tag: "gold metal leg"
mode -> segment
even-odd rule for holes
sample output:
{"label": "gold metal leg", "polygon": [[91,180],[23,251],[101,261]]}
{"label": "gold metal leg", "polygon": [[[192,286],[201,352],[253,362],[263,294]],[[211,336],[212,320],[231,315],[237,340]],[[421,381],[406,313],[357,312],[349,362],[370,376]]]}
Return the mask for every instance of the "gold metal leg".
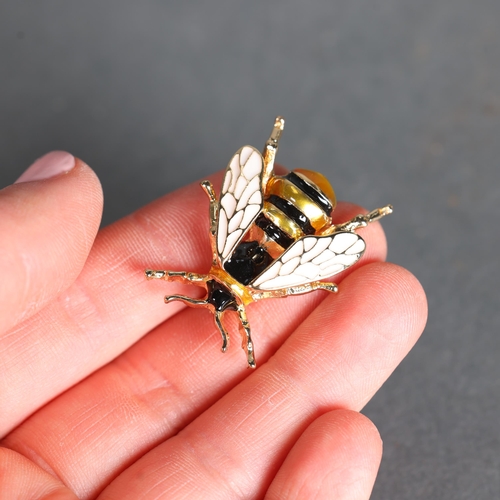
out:
{"label": "gold metal leg", "polygon": [[[147,279],[162,279],[168,281],[177,281],[186,284],[190,284],[200,286],[206,288],[206,283],[209,278],[205,275],[195,273],[179,271],[151,270],[147,269],[145,272]],[[205,299],[201,300],[182,295],[169,295],[164,297],[165,303],[176,301],[183,302],[191,307],[203,307],[208,308],[209,306]]]}
{"label": "gold metal leg", "polygon": [[208,308],[208,304],[206,300],[194,299],[190,297],[181,295],[169,295],[164,298],[165,303],[169,303],[175,301],[180,301],[191,307],[203,307]]}
{"label": "gold metal leg", "polygon": [[212,185],[210,181],[206,180],[201,182],[201,186],[207,195],[210,203],[209,208],[209,221],[210,219],[209,235],[212,253],[212,264],[216,265],[218,261],[217,258],[216,235],[217,231],[217,217],[218,203],[215,192]]}
{"label": "gold metal leg", "polygon": [[325,290],[334,293],[338,293],[338,286],[334,283],[316,281],[308,284],[276,290],[252,292],[252,296],[254,300],[258,300],[268,298],[277,298],[308,293],[317,290]]}
{"label": "gold metal leg", "polygon": [[269,138],[266,142],[263,154],[264,164],[263,182],[263,186],[266,186],[271,176],[273,171],[275,158],[278,150],[279,141],[283,130],[285,122],[281,116],[276,117],[272,132]]}
{"label": "gold metal leg", "polygon": [[217,327],[222,337],[222,346],[221,348],[222,352],[226,352],[227,349],[229,345],[229,341],[230,341],[228,332],[225,329],[222,323],[223,312],[215,311],[214,312],[214,320]]}
{"label": "gold metal leg", "polygon": [[184,283],[190,284],[194,284],[199,286],[203,286],[209,278],[207,275],[189,272],[179,271],[153,270],[149,269],[145,271],[145,275],[148,280],[155,279],[162,279],[166,281],[178,281]]}
{"label": "gold metal leg", "polygon": [[256,362],[255,362],[253,342],[252,343],[250,327],[246,314],[246,311],[244,305],[240,304],[237,309],[240,321],[240,325],[239,327],[242,338],[242,347],[245,352],[247,356],[248,367],[252,369],[256,367]]}
{"label": "gold metal leg", "polygon": [[324,232],[324,234],[332,234],[336,232],[343,231],[348,231],[352,232],[360,228],[366,227],[367,225],[371,223],[379,220],[383,217],[392,213],[393,209],[392,205],[387,205],[387,206],[376,209],[365,215],[360,214],[356,216],[352,219],[346,222],[337,225],[333,225],[329,230]]}

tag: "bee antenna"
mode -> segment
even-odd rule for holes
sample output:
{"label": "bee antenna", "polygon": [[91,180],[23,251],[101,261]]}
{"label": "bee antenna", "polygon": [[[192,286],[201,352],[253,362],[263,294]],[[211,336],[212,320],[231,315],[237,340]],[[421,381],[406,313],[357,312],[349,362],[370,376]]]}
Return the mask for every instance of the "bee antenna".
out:
{"label": "bee antenna", "polygon": [[278,115],[275,119],[275,123],[274,127],[276,128],[280,128],[282,131],[284,128],[285,121],[283,117],[279,116]]}
{"label": "bee antenna", "polygon": [[284,129],[285,120],[281,116],[277,116],[275,120],[274,126],[266,145],[267,147],[271,146],[277,149],[278,144],[281,134]]}
{"label": "bee antenna", "polygon": [[275,123],[273,129],[269,138],[266,142],[263,155],[264,161],[264,170],[262,182],[262,186],[266,186],[269,179],[272,173],[274,166],[274,162],[278,148],[279,139],[284,128],[285,120],[280,116],[275,118]]}

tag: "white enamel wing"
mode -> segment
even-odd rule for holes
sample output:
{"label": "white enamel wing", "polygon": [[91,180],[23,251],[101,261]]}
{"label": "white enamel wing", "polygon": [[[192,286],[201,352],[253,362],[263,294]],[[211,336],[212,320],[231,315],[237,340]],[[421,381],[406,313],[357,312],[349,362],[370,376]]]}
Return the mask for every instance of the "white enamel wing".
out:
{"label": "white enamel wing", "polygon": [[301,285],[330,277],[342,271],[360,259],[366,247],[364,240],[354,232],[339,232],[329,236],[305,236],[294,243],[260,275],[249,285],[255,289],[266,290],[272,290]]}
{"label": "white enamel wing", "polygon": [[261,153],[256,149],[250,146],[243,146],[232,158],[225,173],[219,206],[217,229],[217,252],[222,262],[226,261],[241,240],[250,226],[263,208],[263,188],[262,183],[264,163]]}

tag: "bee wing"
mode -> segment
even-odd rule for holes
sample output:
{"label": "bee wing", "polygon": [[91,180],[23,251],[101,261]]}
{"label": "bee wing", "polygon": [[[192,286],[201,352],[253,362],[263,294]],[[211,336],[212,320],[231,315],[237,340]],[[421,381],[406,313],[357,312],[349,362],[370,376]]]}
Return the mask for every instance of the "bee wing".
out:
{"label": "bee wing", "polygon": [[273,290],[296,286],[323,279],[334,275],[344,270],[358,261],[364,252],[366,246],[364,240],[354,232],[339,232],[329,236],[306,236],[296,241],[271,265],[248,286],[262,290]]}
{"label": "bee wing", "polygon": [[219,205],[216,237],[218,257],[223,262],[229,257],[255,219],[263,208],[263,177],[264,163],[261,153],[256,149],[250,146],[244,146],[234,155],[226,170]]}

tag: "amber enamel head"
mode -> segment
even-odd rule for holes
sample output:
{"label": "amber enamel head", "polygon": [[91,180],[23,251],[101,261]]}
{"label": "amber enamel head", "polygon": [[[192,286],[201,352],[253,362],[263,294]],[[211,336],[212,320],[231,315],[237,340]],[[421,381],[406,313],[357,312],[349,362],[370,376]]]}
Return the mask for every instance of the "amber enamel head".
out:
{"label": "amber enamel head", "polygon": [[335,194],[327,179],[320,173],[299,168],[283,176],[274,176],[274,162],[284,124],[283,118],[277,117],[270,137],[266,143],[263,154],[251,146],[244,146],[234,155],[227,166],[219,199],[209,181],[202,181],[201,186],[209,198],[209,231],[213,264],[207,275],[181,271],[145,270],[146,278],[189,283],[203,287],[206,291],[205,299],[196,299],[180,295],[167,295],[164,302],[181,301],[190,306],[209,308],[213,313],[216,326],[222,337],[222,352],[229,346],[229,336],[223,324],[224,314],[229,310],[238,314],[243,347],[249,367],[256,368],[254,347],[246,314],[246,305],[261,299],[308,293],[320,289],[335,293],[339,289],[334,283],[321,281],[345,270],[359,260],[365,249],[365,241],[354,231],[392,212],[390,205],[356,217],[344,223],[333,225],[331,216],[336,204]]}

